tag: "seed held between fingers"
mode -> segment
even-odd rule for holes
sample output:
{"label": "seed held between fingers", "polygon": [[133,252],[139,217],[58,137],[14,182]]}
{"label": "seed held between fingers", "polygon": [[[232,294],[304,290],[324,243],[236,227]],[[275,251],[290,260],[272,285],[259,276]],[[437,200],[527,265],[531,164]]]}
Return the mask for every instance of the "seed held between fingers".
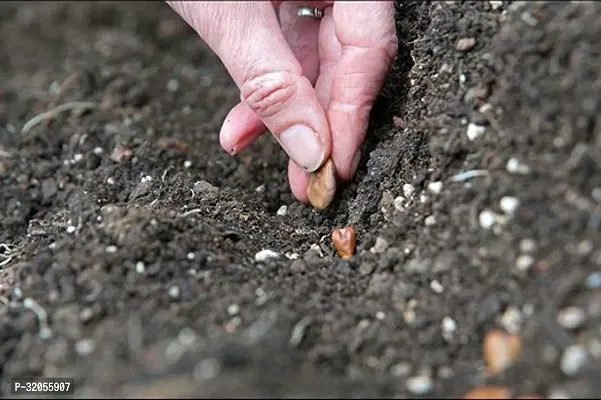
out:
{"label": "seed held between fingers", "polygon": [[308,198],[310,202],[316,209],[323,210],[328,207],[333,199],[336,189],[336,182],[334,162],[329,158],[319,170],[311,174],[306,192]]}

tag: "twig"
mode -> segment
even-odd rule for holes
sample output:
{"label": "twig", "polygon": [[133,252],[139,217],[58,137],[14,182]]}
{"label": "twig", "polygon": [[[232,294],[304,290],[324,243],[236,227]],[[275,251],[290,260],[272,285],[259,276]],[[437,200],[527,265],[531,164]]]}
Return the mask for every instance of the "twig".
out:
{"label": "twig", "polygon": [[25,123],[20,133],[24,135],[37,125],[46,120],[56,118],[60,113],[71,110],[76,109],[92,109],[98,107],[97,103],[89,102],[82,102],[76,101],[63,104],[45,112],[35,116]]}

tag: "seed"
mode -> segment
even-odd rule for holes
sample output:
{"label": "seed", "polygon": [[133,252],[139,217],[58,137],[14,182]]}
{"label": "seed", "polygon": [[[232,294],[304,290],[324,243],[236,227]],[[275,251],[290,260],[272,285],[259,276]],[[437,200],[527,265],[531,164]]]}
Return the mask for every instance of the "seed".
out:
{"label": "seed", "polygon": [[490,373],[495,375],[500,373],[512,365],[519,355],[521,348],[521,337],[517,334],[509,334],[500,330],[494,330],[487,333],[484,339],[483,347],[484,359]]}
{"label": "seed", "polygon": [[336,188],[335,168],[332,160],[328,159],[324,165],[317,171],[311,174],[308,186],[306,192],[308,198],[311,204],[316,208],[323,211],[331,202],[334,196]]}
{"label": "seed", "polygon": [[510,393],[508,388],[501,386],[490,385],[492,386],[485,386],[473,389],[464,395],[463,399],[510,399]]}
{"label": "seed", "polygon": [[355,251],[356,239],[356,231],[354,227],[350,226],[334,230],[331,237],[335,248],[342,259],[348,259],[352,257]]}

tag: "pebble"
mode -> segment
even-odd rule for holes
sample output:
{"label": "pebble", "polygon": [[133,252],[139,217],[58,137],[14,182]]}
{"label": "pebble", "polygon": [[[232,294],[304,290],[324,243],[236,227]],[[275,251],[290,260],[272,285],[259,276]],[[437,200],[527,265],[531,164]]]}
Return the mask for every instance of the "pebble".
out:
{"label": "pebble", "polygon": [[393,202],[394,208],[398,211],[403,212],[405,209],[404,205],[405,201],[405,199],[401,196],[399,196],[395,198]]}
{"label": "pebble", "polygon": [[385,252],[389,245],[388,241],[385,239],[381,237],[377,237],[374,246],[369,250],[373,253],[377,254]]}
{"label": "pebble", "polygon": [[405,362],[401,362],[391,367],[391,375],[395,377],[401,377],[408,376],[412,371],[412,367],[409,363]]}
{"label": "pebble", "polygon": [[534,261],[535,261],[533,257],[527,254],[521,254],[523,255],[519,255],[516,259],[516,269],[521,272],[527,272],[534,263]]}
{"label": "pebble", "polygon": [[404,184],[403,187],[403,193],[406,198],[410,199],[413,195],[415,191],[415,187],[410,184]]}
{"label": "pebble", "polygon": [[77,341],[75,345],[75,350],[78,355],[82,356],[86,356],[92,353],[96,346],[96,342],[91,339],[83,339],[78,341]]}
{"label": "pebble", "polygon": [[560,368],[563,373],[567,376],[571,376],[575,375],[580,371],[587,361],[588,355],[586,351],[582,346],[576,345],[572,345],[565,349],[561,357],[560,362]]}
{"label": "pebble", "polygon": [[179,89],[180,85],[180,83],[177,79],[173,79],[173,78],[169,80],[167,84],[167,90],[171,92],[175,92]]}
{"label": "pebble", "polygon": [[67,233],[71,234],[75,232],[76,228],[73,226],[69,226],[67,229]]}
{"label": "pebble", "polygon": [[506,311],[503,314],[500,319],[500,323],[506,331],[511,333],[515,333],[519,332],[521,326],[522,320],[522,314],[520,310],[515,307],[508,307]]}
{"label": "pebble", "polygon": [[576,307],[568,307],[559,311],[557,318],[557,322],[563,327],[570,330],[575,329],[582,325],[586,320],[586,314],[584,310],[580,308]]}
{"label": "pebble", "polygon": [[434,194],[439,194],[442,190],[443,186],[443,182],[439,181],[435,181],[437,182],[432,182],[428,184],[428,190]]}
{"label": "pebble", "polygon": [[234,316],[239,313],[240,309],[239,305],[237,304],[231,304],[230,306],[229,304],[227,311],[228,315],[233,316]]}
{"label": "pebble", "polygon": [[466,134],[467,138],[471,141],[473,141],[479,137],[485,132],[486,128],[483,126],[477,125],[473,123],[469,123],[467,127]]}
{"label": "pebble", "polygon": [[476,44],[476,42],[475,38],[462,38],[457,41],[457,42],[455,46],[456,50],[462,52],[466,52],[474,48]]}
{"label": "pebble", "polygon": [[188,160],[186,160],[183,165],[185,169],[189,169],[192,165],[192,162]]}
{"label": "pebble", "polygon": [[480,226],[484,229],[490,229],[495,223],[497,219],[497,218],[496,214],[489,210],[483,210],[479,215],[479,220]]}
{"label": "pebble", "polygon": [[426,217],[424,221],[425,225],[427,226],[431,226],[435,224],[436,222],[436,217],[433,215],[429,215],[431,216]]}
{"label": "pebble", "polygon": [[585,286],[589,289],[596,289],[601,288],[601,272],[596,272],[591,274],[586,278],[585,282]]}
{"label": "pebble", "polygon": [[279,254],[278,253],[268,249],[264,249],[255,254],[255,261],[258,262],[263,262],[269,259],[274,258],[278,258]]}
{"label": "pebble", "polygon": [[287,208],[289,208],[285,205],[281,205],[283,206],[279,207],[276,213],[279,216],[285,216],[287,213]]}
{"label": "pebble", "polygon": [[265,191],[265,185],[263,184],[255,188],[255,192],[260,193],[266,192]]}
{"label": "pebble", "polygon": [[107,246],[105,250],[108,253],[113,253],[117,252],[118,249],[117,246],[111,245],[113,246]]}
{"label": "pebble", "polygon": [[452,334],[456,331],[457,327],[456,321],[451,318],[447,316],[445,316],[442,320],[441,326],[442,326],[443,333],[443,337],[448,340]]}
{"label": "pebble", "polygon": [[491,6],[492,9],[496,11],[497,10],[503,6],[503,1],[501,0],[489,0],[489,2]]}
{"label": "pebble", "polygon": [[180,294],[180,290],[179,286],[171,286],[168,290],[168,294],[170,298],[175,299],[179,298]]}
{"label": "pebble", "polygon": [[500,207],[503,212],[507,215],[514,215],[516,211],[520,204],[520,202],[518,198],[511,196],[504,196],[500,201]]}
{"label": "pebble", "polygon": [[433,280],[430,282],[430,286],[433,291],[439,294],[443,292],[444,291],[444,287],[440,282],[436,280]]}
{"label": "pebble", "polygon": [[528,165],[522,163],[516,158],[510,158],[507,163],[506,165],[506,169],[509,173],[514,174],[520,174],[525,175],[529,173],[530,169]]}
{"label": "pebble", "polygon": [[144,262],[140,261],[138,261],[135,265],[135,269],[138,274],[143,274],[145,271],[145,266]]}
{"label": "pebble", "polygon": [[519,247],[521,252],[524,253],[532,253],[536,250],[537,246],[536,242],[532,239],[528,238],[525,238],[520,241]]}
{"label": "pebble", "polygon": [[433,387],[433,382],[430,376],[424,375],[420,375],[409,378],[406,383],[407,390],[413,394],[418,395],[422,395],[427,393],[431,391]]}

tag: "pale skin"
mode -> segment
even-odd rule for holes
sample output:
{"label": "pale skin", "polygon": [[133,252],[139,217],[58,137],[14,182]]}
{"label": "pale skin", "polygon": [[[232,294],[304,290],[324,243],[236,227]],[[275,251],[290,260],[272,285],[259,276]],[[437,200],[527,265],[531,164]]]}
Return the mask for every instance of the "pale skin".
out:
{"label": "pale skin", "polygon": [[[241,102],[232,108],[224,121],[220,134],[220,141],[223,148],[231,154],[238,154],[266,131],[271,132],[289,156],[288,176],[292,192],[299,201],[308,202],[306,191],[310,173],[315,171],[330,157],[334,163],[338,180],[349,180],[354,176],[360,157],[360,147],[365,137],[371,109],[397,52],[397,40],[392,1],[363,2],[359,1],[250,1],[246,2],[190,1],[166,1],[170,6],[194,29],[222,61],[241,93]],[[299,17],[296,12],[301,4],[324,9],[324,17],[320,20]],[[279,8],[279,21],[276,12]]]}

